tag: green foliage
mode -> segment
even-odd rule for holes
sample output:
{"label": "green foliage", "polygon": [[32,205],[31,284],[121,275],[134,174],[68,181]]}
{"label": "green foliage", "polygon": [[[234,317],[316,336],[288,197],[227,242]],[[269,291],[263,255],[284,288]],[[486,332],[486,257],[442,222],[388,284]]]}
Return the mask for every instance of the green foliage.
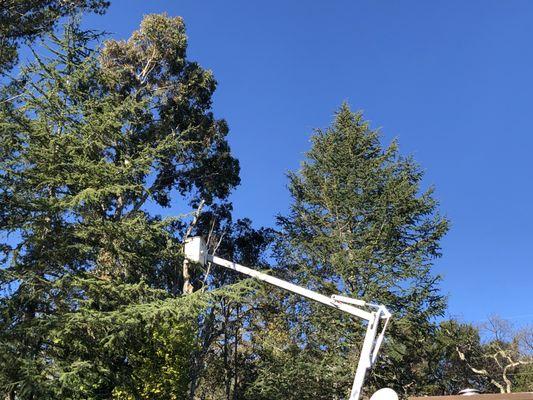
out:
{"label": "green foliage", "polygon": [[[183,216],[161,218],[154,210],[173,205],[183,208],[197,205],[201,198],[214,209],[239,181],[237,160],[232,157],[226,138],[228,131],[225,121],[215,119],[209,107],[216,84],[212,74],[186,58],[187,43],[182,19],[153,14],[144,18],[141,28],[126,42],[107,41],[100,50],[91,48],[101,36],[81,30],[75,23],[67,26],[63,37],[51,36],[48,49],[35,54],[36,60],[22,70],[21,77],[1,89],[0,100],[0,213],[2,265],[0,272],[0,344],[1,350],[0,389],[9,399],[66,398],[182,398],[189,381],[189,361],[197,347],[193,339],[199,330],[198,319],[203,310],[212,308],[213,298],[207,293],[181,298],[182,237],[188,220]],[[230,295],[230,287],[217,293]]]}
{"label": "green foliage", "polygon": [[[332,127],[325,131],[317,131],[312,140],[313,145],[299,173],[291,173],[289,187],[294,200],[289,217],[280,217],[280,223],[286,232],[284,238],[291,242],[292,257],[297,257],[296,261],[306,263],[303,271],[311,270],[313,275],[323,276],[330,281],[341,279],[349,291],[358,297],[372,298],[390,296],[391,300],[406,295],[414,290],[414,285],[392,289],[393,283],[426,277],[432,259],[439,255],[438,239],[446,232],[447,222],[435,212],[437,204],[432,196],[433,190],[429,189],[419,195],[422,172],[412,159],[399,157],[396,142],[386,149],[381,149],[378,132],[371,129],[360,113],[353,114],[344,104],[339,111]],[[408,304],[401,308],[407,312]]]}
{"label": "green foliage", "polygon": [[[477,328],[449,320],[436,325],[434,319],[443,313],[445,300],[438,290],[439,278],[431,273],[433,260],[440,255],[439,241],[448,229],[448,221],[440,215],[432,189],[422,190],[422,169],[410,158],[400,156],[396,142],[384,149],[379,135],[362,117],[343,104],[329,129],[316,132],[300,172],[289,174],[289,187],[293,200],[289,214],[279,218],[280,233],[266,228],[254,229],[249,219],[233,221],[227,197],[239,181],[239,165],[227,144],[228,125],[213,115],[210,102],[217,84],[212,73],[186,57],[187,41],[183,19],[148,14],[128,41],[107,41],[100,45],[101,36],[70,22],[61,38],[52,33],[44,50],[34,52],[36,59],[0,90],[0,394],[8,399],[200,399],[255,400],[344,398],[350,389],[365,327],[359,321],[280,291],[254,285],[228,271],[191,264],[186,281],[183,272],[182,240],[186,234],[206,236],[211,252],[246,265],[267,269],[269,248],[275,240],[274,257],[280,265],[273,273],[326,294],[339,293],[385,304],[395,313],[378,363],[368,378],[366,395],[378,387],[393,386],[401,395],[450,394],[470,385],[490,391],[510,384],[518,390],[530,390],[531,350],[522,349],[532,340],[525,334],[482,341]],[[58,18],[80,11],[105,11],[105,0],[55,2],[13,1],[0,12],[0,71],[15,63],[17,45],[52,30]],[[205,208],[192,224],[188,215],[164,217],[157,213],[162,208]],[[501,375],[502,356],[513,360],[509,375]],[[183,295],[184,282],[190,283],[193,294]]]}
{"label": "green foliage", "polygon": [[533,330],[530,325],[515,330],[509,322],[497,317],[490,317],[488,322],[477,327],[452,320],[442,322],[439,329],[438,344],[441,348],[440,355],[441,362],[439,383],[453,386],[445,389],[449,393],[453,393],[464,387],[474,387],[486,393],[495,392],[507,393],[519,391],[531,391],[531,379],[530,374],[533,363]]}
{"label": "green foliage", "polygon": [[[402,394],[419,393],[426,383],[424,373],[426,353],[421,344],[431,339],[433,328],[432,318],[443,313],[445,303],[437,288],[438,279],[430,271],[433,259],[439,256],[439,240],[446,233],[448,222],[438,214],[432,189],[421,192],[422,172],[412,159],[399,156],[396,143],[385,149],[381,148],[378,132],[371,129],[360,113],[353,113],[344,104],[338,112],[332,126],[324,131],[317,131],[312,138],[312,146],[299,172],[289,174],[289,187],[293,200],[290,215],[278,218],[282,230],[277,251],[280,263],[291,268],[279,271],[288,277],[327,294],[342,292],[348,295],[386,304],[395,315],[379,364],[370,377],[370,386],[392,386]],[[304,301],[290,299],[284,301],[282,308],[288,315],[285,325],[290,327],[291,342],[298,343],[305,361],[289,369],[307,371],[291,383],[299,388],[298,397],[328,399],[348,394],[352,380],[341,377],[352,375],[364,332],[360,322]],[[262,367],[255,385],[259,389],[271,379],[270,365],[277,365],[275,361]],[[296,378],[287,371],[277,378],[281,383]]]}
{"label": "green foliage", "polygon": [[429,353],[428,362],[429,366],[428,373],[433,375],[433,384],[428,390],[429,393],[435,395],[445,395],[456,394],[460,391],[466,388],[476,388],[482,392],[486,392],[488,383],[486,378],[475,374],[459,356],[457,350],[469,348],[473,351],[481,350],[481,341],[478,329],[469,324],[463,324],[453,320],[445,320],[440,323],[435,335],[435,339],[429,345]]}
{"label": "green foliage", "polygon": [[518,392],[533,392],[533,363],[528,364],[522,367],[517,370],[513,377],[514,384],[513,391]]}
{"label": "green foliage", "polygon": [[65,1],[53,0],[5,0],[0,9],[0,74],[13,67],[18,59],[18,47],[21,43],[30,42],[53,30],[58,21],[62,17],[86,11],[104,13],[110,2],[103,0],[69,0]]}
{"label": "green foliage", "polygon": [[[222,297],[205,313],[200,325],[199,348],[195,353],[191,375],[193,379],[190,396],[194,398],[211,399],[242,399],[253,377],[257,364],[257,354],[250,340],[256,331],[261,328],[254,325],[259,310],[265,308],[264,293],[272,288],[257,285],[260,289],[239,297]],[[268,266],[265,256],[273,237],[273,231],[264,228],[254,229],[250,220],[245,219],[232,222],[225,206],[202,214],[197,227],[199,232],[210,232],[208,236],[211,250],[224,258],[257,268]],[[242,276],[214,266],[206,277],[204,276],[203,288],[232,287],[236,281],[242,281]]]}

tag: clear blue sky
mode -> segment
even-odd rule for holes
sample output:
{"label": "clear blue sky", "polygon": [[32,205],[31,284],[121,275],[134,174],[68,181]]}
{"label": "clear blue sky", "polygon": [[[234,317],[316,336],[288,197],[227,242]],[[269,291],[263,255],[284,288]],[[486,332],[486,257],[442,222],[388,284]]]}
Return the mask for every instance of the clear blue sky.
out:
{"label": "clear blue sky", "polygon": [[327,127],[336,108],[346,99],[354,109],[362,109],[375,127],[381,127],[385,143],[397,136],[402,154],[412,154],[426,171],[425,184],[435,185],[442,210],[452,221],[452,229],[443,243],[444,257],[436,262],[436,270],[444,275],[443,292],[449,295],[449,314],[477,323],[495,312],[520,325],[533,321],[533,17],[533,0],[412,1],[346,0],[324,1],[163,1],[113,0],[107,16],[89,18],[88,24],[112,32],[114,37],[125,38],[138,26],[143,14],[163,11],[184,17],[188,28],[190,57],[215,72],[219,85],[214,104],[215,114],[228,120],[231,130],[229,140],[242,168],[242,184],[233,196],[237,217],[248,216],[258,225],[272,225],[276,214],[287,210],[289,202],[285,172],[297,168],[309,146],[309,137],[314,127]]}

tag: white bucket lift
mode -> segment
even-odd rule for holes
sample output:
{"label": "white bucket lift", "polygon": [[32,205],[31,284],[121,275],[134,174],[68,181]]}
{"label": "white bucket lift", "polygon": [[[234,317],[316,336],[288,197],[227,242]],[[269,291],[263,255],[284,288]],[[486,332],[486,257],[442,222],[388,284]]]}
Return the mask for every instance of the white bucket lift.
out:
{"label": "white bucket lift", "polygon": [[[385,306],[371,303],[360,300],[338,295],[326,296],[308,289],[269,275],[213,255],[209,255],[205,243],[201,237],[193,237],[187,239],[184,246],[185,256],[190,261],[204,265],[208,262],[239,272],[291,292],[358,317],[368,322],[365,336],[349,400],[360,400],[361,390],[367,370],[375,363],[391,314]],[[378,390],[370,400],[397,400],[399,396],[391,389],[386,388]]]}

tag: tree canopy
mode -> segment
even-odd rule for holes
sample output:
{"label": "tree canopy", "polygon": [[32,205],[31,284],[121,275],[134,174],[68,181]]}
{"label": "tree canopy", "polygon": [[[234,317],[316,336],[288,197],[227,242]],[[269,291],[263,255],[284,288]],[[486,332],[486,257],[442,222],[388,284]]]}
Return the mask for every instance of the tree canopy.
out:
{"label": "tree canopy", "polygon": [[[46,51],[35,54],[36,60],[22,69],[21,76],[2,88],[0,107],[0,225],[3,233],[0,314],[2,362],[0,386],[7,389],[8,396],[19,398],[109,398],[119,392],[150,399],[149,393],[137,392],[149,359],[155,375],[177,368],[186,368],[173,378],[188,383],[189,353],[193,351],[194,322],[204,301],[198,296],[183,301],[179,299],[183,282],[181,241],[188,223],[185,216],[162,217],[153,211],[159,207],[169,207],[173,202],[184,209],[197,206],[201,199],[208,207],[224,200],[239,181],[239,166],[227,143],[228,124],[211,113],[211,98],[216,86],[212,73],[186,57],[186,31],[182,19],[150,14],[128,41],[105,41],[102,47],[92,48],[101,37],[70,22],[62,36],[51,35]],[[179,398],[180,385],[172,381],[172,392]],[[160,354],[162,344],[169,352]]]}
{"label": "tree canopy", "polygon": [[[424,350],[419,344],[430,339],[434,328],[433,319],[444,312],[445,300],[438,290],[439,278],[431,272],[432,261],[440,255],[439,241],[448,229],[448,221],[439,215],[432,189],[421,190],[422,172],[413,160],[399,155],[396,141],[384,149],[380,143],[379,132],[372,129],[361,113],[353,113],[345,103],[338,111],[331,126],[325,130],[317,130],[312,137],[312,145],[300,170],[289,174],[289,188],[293,199],[289,215],[278,218],[281,232],[277,248],[279,263],[290,267],[283,271],[289,278],[328,294],[338,293],[387,305],[395,316],[380,363],[369,379],[377,386],[392,386],[403,395],[412,394],[426,384],[427,370]],[[261,371],[259,380],[262,388],[274,380],[270,371],[275,371],[277,380],[302,381],[298,393],[287,390],[282,394],[287,398],[312,398],[328,399],[346,396],[350,391],[352,375],[345,372],[354,370],[363,334],[361,322],[325,310],[319,305],[295,299],[281,306],[289,316],[280,329],[290,331],[290,341],[282,337],[273,345],[286,349],[278,358],[272,355],[273,348],[268,344],[265,349],[270,355]],[[273,385],[264,398],[271,398],[277,391],[290,386]],[[295,371],[300,371],[302,375],[294,376]],[[291,350],[291,343],[299,344]]]}
{"label": "tree canopy", "polygon": [[[147,15],[128,40],[109,40],[101,33],[82,29],[78,18],[70,18],[61,33],[55,28],[62,18],[82,12],[104,12],[109,2],[101,0],[57,1],[10,1],[0,12],[0,74],[17,64],[17,48],[23,43],[29,44],[35,60],[16,69],[19,76],[3,76],[0,88],[0,394],[8,400],[60,399],[320,400],[345,398],[350,390],[366,326],[359,321],[281,291],[259,285],[212,265],[200,266],[183,259],[183,241],[192,235],[204,236],[211,253],[271,273],[328,295],[337,293],[386,305],[394,314],[378,362],[368,377],[364,397],[381,387],[393,387],[401,396],[453,394],[469,385],[485,391],[531,390],[532,344],[530,329],[514,331],[496,318],[483,328],[444,318],[447,301],[439,289],[440,277],[432,270],[450,223],[440,212],[434,189],[425,185],[422,169],[412,158],[401,155],[396,140],[388,145],[362,114],[342,104],[329,127],[315,131],[301,168],[288,174],[291,201],[288,213],[278,216],[276,229],[255,226],[249,218],[234,219],[230,195],[240,182],[240,167],[228,144],[229,124],[214,115],[212,100],[217,84],[213,73],[188,57],[184,20],[163,14]],[[33,39],[44,37],[39,47]]]}

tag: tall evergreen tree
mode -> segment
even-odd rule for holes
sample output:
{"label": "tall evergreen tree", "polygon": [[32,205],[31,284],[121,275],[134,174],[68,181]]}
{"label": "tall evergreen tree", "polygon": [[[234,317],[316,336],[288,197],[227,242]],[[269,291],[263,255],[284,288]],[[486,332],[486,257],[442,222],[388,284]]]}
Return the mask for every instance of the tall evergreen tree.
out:
{"label": "tall evergreen tree", "polygon": [[[278,249],[279,263],[290,267],[283,271],[289,278],[327,294],[340,292],[353,297],[386,304],[395,316],[378,364],[369,377],[370,386],[392,386],[403,395],[421,391],[425,384],[427,364],[422,344],[431,338],[433,327],[432,319],[443,312],[445,302],[437,287],[439,279],[431,273],[432,262],[439,254],[439,241],[447,230],[448,221],[439,215],[432,189],[421,191],[422,172],[412,159],[400,156],[396,142],[384,149],[380,143],[379,132],[371,129],[360,113],[353,113],[345,103],[339,110],[331,127],[312,136],[312,147],[298,173],[289,173],[289,187],[293,200],[289,215],[279,218],[281,233]],[[362,324],[341,314],[333,313],[307,301],[289,298],[281,303],[288,315],[281,330],[290,333],[272,341],[271,333],[265,334],[261,371],[254,385],[258,398],[328,399],[345,397],[349,391],[363,334]]]}
{"label": "tall evergreen tree", "polygon": [[226,141],[228,126],[211,113],[211,98],[216,86],[212,73],[186,57],[186,31],[182,19],[150,14],[128,41],[107,41],[99,51],[90,47],[100,38],[70,23],[62,38],[52,35],[46,56],[36,52],[36,61],[24,69],[20,78],[3,88],[0,97],[0,218],[2,262],[0,273],[0,390],[9,399],[86,398],[182,398],[188,389],[189,357],[193,350],[199,310],[207,308],[219,292],[180,296],[183,285],[181,243],[187,224],[187,217],[162,217],[154,211],[161,207],[196,208],[202,199],[207,208],[223,200],[239,182],[239,166]]}

